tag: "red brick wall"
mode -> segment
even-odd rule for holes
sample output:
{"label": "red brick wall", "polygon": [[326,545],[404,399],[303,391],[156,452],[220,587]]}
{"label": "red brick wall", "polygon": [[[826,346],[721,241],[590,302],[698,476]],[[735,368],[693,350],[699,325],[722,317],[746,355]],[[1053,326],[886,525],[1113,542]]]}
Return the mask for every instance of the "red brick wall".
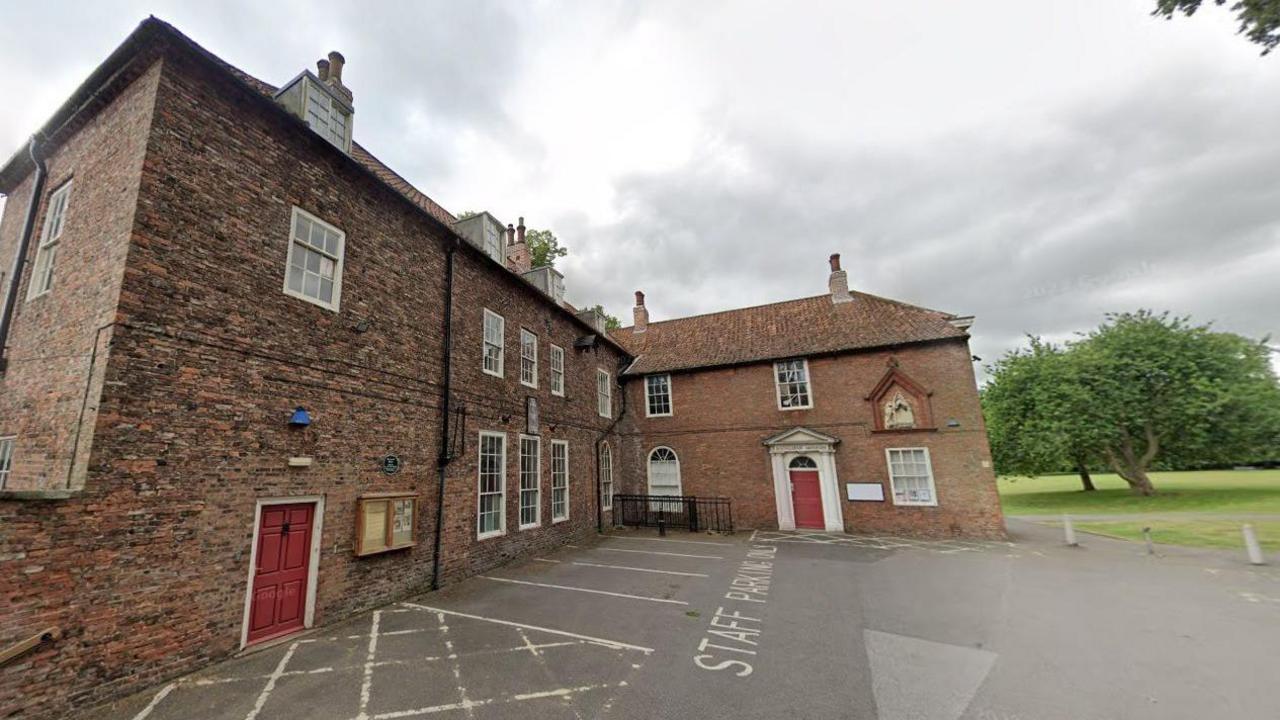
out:
{"label": "red brick wall", "polygon": [[[841,439],[835,451],[844,525],[848,532],[946,536],[1000,537],[1004,530],[969,351],[963,340],[902,347],[892,352],[872,352],[810,358],[809,366],[814,408],[806,410],[778,410],[771,363],[672,374],[673,417],[645,418],[643,380],[626,379],[629,411],[624,426],[626,451],[625,487],[628,492],[645,492],[647,454],[662,444],[675,450],[680,458],[684,494],[732,497],[735,523],[740,527],[777,528],[772,469],[764,439],[800,425]],[[864,399],[884,376],[890,357],[898,359],[900,370],[933,394],[929,399],[938,428],[935,432],[873,431],[872,405]],[[937,507],[905,507],[892,504],[884,449],[892,447],[929,447],[938,498]],[[848,502],[844,483],[882,483],[886,502]],[[946,426],[951,418],[959,422],[958,428]]]}
{"label": "red brick wall", "polygon": [[[251,95],[186,56],[173,54],[148,78],[155,106],[123,277],[86,483],[71,501],[37,503],[0,500],[0,598],[17,611],[0,617],[0,646],[49,624],[63,628],[63,640],[0,672],[0,717],[23,708],[26,717],[52,717],[162,681],[239,649],[256,503],[264,498],[322,495],[325,499],[315,614],[317,625],[430,587],[443,385],[446,232],[298,124],[259,108]],[[572,341],[588,331],[542,300],[533,288],[466,247],[456,254],[454,398],[466,404],[465,453],[448,467],[443,578],[450,581],[595,530],[594,443],[610,422],[595,415],[594,366],[616,369],[619,355],[607,348],[578,353]],[[291,210],[296,204],[346,232],[341,312],[335,313],[282,293]],[[550,526],[550,439],[570,441],[570,520],[547,529],[519,532],[515,431],[523,426],[526,394],[537,395],[541,408],[543,519]],[[418,494],[417,547],[371,557],[353,557],[357,496],[387,489]],[[508,536],[476,543],[476,433],[481,429],[508,430]],[[482,305],[507,316],[507,379],[480,375]],[[539,331],[540,389],[532,392],[517,385],[520,324]],[[547,358],[549,340],[566,348],[567,398],[550,397]],[[286,424],[295,405],[309,409],[314,423],[304,431]],[[396,476],[381,473],[378,459],[396,453],[405,465]],[[26,407],[30,423],[50,423],[42,408]],[[314,458],[309,468],[288,468],[291,455]],[[90,191],[89,175],[80,174],[75,191]]]}
{"label": "red brick wall", "polygon": [[[47,175],[20,284],[8,346],[8,369],[0,378],[0,436],[16,435],[13,469],[5,488],[19,490],[64,489],[83,485],[109,339],[110,327],[120,290],[160,67],[154,67],[46,160]],[[27,295],[50,195],[68,182],[72,183],[50,291],[29,300]],[[10,272],[35,178],[32,172],[8,198],[0,225],[0,272]]]}

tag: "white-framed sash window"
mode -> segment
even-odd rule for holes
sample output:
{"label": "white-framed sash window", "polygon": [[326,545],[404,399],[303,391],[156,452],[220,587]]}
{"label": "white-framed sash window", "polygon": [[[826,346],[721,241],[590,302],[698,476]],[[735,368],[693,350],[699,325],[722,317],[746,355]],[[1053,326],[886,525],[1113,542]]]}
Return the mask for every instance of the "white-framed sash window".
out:
{"label": "white-framed sash window", "polygon": [[597,406],[598,414],[602,417],[612,417],[611,393],[612,389],[611,376],[607,371],[597,368]]}
{"label": "white-framed sash window", "polygon": [[538,356],[537,335],[530,331],[522,328],[520,333],[521,343],[521,357],[520,380],[521,384],[534,388],[538,387]]}
{"label": "white-framed sash window", "polygon": [[607,443],[603,443],[600,448],[600,468],[601,506],[603,510],[611,510],[613,506],[613,500],[614,488],[612,470],[611,448]]}
{"label": "white-framed sash window", "polygon": [[564,350],[562,347],[552,344],[549,350],[550,378],[551,378],[551,391],[553,395],[563,397],[565,394],[565,367],[564,363],[565,359]]}
{"label": "white-framed sash window", "polygon": [[13,452],[16,436],[0,437],[0,490],[5,488],[12,469]]}
{"label": "white-framed sash window", "polygon": [[340,304],[345,237],[344,232],[300,208],[294,207],[292,213],[291,228],[284,285],[284,293],[337,312]]}
{"label": "white-framed sash window", "polygon": [[479,437],[477,528],[477,538],[482,539],[505,534],[505,504],[506,434],[497,432],[481,431]]}
{"label": "white-framed sash window", "polygon": [[813,407],[807,360],[801,359],[794,359],[775,362],[774,367],[778,406],[781,410],[804,409]]}
{"label": "white-framed sash window", "polygon": [[671,385],[671,376],[667,374],[645,376],[646,398],[646,417],[652,417],[672,416],[673,412]]}
{"label": "white-framed sash window", "polygon": [[551,443],[551,505],[553,522],[559,522],[569,519],[569,484],[568,441],[554,440]]}
{"label": "white-framed sash window", "polygon": [[519,526],[521,530],[537,527],[541,524],[540,515],[540,439],[534,436],[520,435],[519,440]]}
{"label": "white-framed sash window", "polygon": [[886,452],[893,501],[895,505],[937,506],[936,491],[928,448],[888,448]]}
{"label": "white-framed sash window", "polygon": [[65,224],[72,182],[68,181],[53,192],[50,197],[34,261],[34,269],[27,296],[28,300],[38,297],[50,291],[53,287],[54,271],[61,238]]}
{"label": "white-framed sash window", "polygon": [[505,319],[500,315],[485,308],[483,316],[483,371],[487,374],[502,377],[504,373]]}

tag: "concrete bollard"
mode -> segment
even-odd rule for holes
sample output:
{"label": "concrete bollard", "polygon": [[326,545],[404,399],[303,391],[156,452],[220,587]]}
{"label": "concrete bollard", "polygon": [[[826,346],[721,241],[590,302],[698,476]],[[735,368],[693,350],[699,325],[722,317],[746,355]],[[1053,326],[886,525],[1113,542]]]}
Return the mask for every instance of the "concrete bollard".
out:
{"label": "concrete bollard", "polygon": [[1266,561],[1259,543],[1257,539],[1256,532],[1251,524],[1244,524],[1242,527],[1242,533],[1249,561],[1253,565],[1265,565]]}
{"label": "concrete bollard", "polygon": [[1063,525],[1066,545],[1072,547],[1077,547],[1078,543],[1072,522],[1069,515],[1063,514]]}
{"label": "concrete bollard", "polygon": [[1151,527],[1144,527],[1142,531],[1146,545],[1148,555],[1155,555],[1153,543],[1151,535]]}

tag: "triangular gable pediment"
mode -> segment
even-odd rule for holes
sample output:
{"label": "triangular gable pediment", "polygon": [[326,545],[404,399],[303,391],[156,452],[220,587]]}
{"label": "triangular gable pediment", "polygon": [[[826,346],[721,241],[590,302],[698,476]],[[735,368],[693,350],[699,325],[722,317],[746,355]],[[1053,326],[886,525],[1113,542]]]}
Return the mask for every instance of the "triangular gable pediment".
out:
{"label": "triangular gable pediment", "polygon": [[840,442],[839,438],[803,427],[796,427],[766,439],[763,444],[771,447],[781,445],[833,445]]}

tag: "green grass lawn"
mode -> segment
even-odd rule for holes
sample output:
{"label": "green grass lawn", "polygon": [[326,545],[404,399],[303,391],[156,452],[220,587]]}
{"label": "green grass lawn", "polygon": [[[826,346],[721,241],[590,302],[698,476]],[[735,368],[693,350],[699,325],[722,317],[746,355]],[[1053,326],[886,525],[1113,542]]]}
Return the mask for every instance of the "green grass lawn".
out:
{"label": "green grass lawn", "polygon": [[[1244,553],[1240,521],[1220,520],[1162,520],[1157,518],[1149,522],[1081,522],[1073,524],[1078,530],[1143,542],[1142,528],[1150,526],[1153,542],[1163,544],[1234,549]],[[1280,552],[1280,521],[1250,521],[1265,552]]]}
{"label": "green grass lawn", "polygon": [[[1077,475],[1042,476],[1033,478],[1000,478],[998,485],[1004,511],[1010,515],[1151,515],[1150,519],[1119,518],[1114,521],[1079,520],[1074,524],[1081,530],[1141,541],[1143,527],[1151,527],[1153,540],[1157,543],[1220,548],[1242,549],[1241,526],[1244,521],[1214,517],[1214,514],[1280,514],[1280,470],[1253,471],[1200,471],[1151,473],[1158,494],[1152,497],[1134,496],[1121,479],[1112,474],[1093,475],[1096,492],[1083,492]],[[1264,549],[1270,552],[1280,551],[1280,519],[1251,519]],[[1203,517],[1173,513],[1203,513]]]}
{"label": "green grass lawn", "polygon": [[1077,475],[1042,476],[1033,478],[1000,478],[998,485],[1004,511],[1010,515],[1075,513],[1084,514],[1120,514],[1176,512],[1255,513],[1280,513],[1280,470],[1257,470],[1253,471],[1210,471],[1158,472],[1150,474],[1157,493],[1154,497],[1133,496],[1124,481],[1114,474],[1095,474],[1093,478],[1097,492],[1083,492]]}

